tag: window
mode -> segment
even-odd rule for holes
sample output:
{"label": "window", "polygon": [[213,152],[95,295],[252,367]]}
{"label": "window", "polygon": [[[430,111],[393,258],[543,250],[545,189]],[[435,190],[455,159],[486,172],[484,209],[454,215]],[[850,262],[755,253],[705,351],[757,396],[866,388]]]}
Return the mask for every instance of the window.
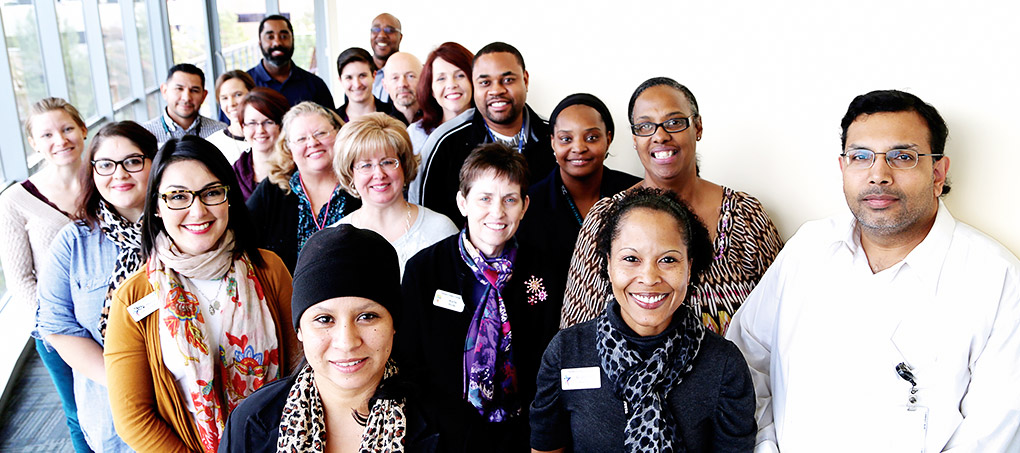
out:
{"label": "window", "polygon": [[68,86],[69,97],[68,101],[77,107],[84,118],[91,118],[97,116],[98,112],[90,63],[88,53],[88,47],[85,29],[82,0],[63,0],[56,3],[56,11],[64,65]]}
{"label": "window", "polygon": [[[38,38],[35,8],[32,3],[23,3],[13,0],[4,0],[0,9],[7,46],[7,50],[17,107],[17,117],[3,119],[20,123],[32,102],[47,96],[48,90],[46,83],[41,47]],[[31,155],[35,152],[28,146],[27,137],[22,137],[25,155]]]}

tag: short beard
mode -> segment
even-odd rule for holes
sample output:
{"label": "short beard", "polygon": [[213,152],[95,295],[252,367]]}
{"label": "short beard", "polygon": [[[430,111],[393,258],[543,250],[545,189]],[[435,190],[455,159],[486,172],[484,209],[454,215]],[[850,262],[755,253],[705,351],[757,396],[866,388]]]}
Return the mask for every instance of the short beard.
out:
{"label": "short beard", "polygon": [[[276,46],[268,49],[263,48],[261,49],[265,60],[278,67],[287,65],[291,61],[294,51],[293,47]],[[271,54],[276,50],[283,50],[282,54],[277,57],[275,57]]]}

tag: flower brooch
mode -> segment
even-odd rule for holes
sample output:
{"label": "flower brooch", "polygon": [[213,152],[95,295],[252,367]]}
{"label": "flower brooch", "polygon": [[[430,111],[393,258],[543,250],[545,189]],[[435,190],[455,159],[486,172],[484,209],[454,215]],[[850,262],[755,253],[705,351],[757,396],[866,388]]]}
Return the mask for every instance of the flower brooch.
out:
{"label": "flower brooch", "polygon": [[534,306],[537,302],[544,301],[548,298],[548,295],[544,285],[543,279],[532,275],[530,279],[525,282],[526,292],[528,295],[528,303]]}

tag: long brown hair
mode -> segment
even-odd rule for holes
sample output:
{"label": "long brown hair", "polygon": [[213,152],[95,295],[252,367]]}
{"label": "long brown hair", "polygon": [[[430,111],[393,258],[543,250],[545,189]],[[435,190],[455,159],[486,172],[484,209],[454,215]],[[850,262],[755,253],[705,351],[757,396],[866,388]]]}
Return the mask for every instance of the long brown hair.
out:
{"label": "long brown hair", "polygon": [[[414,119],[422,119],[422,130],[430,132],[442,123],[443,111],[432,93],[433,63],[436,58],[440,58],[464,71],[471,85],[473,55],[468,49],[455,42],[445,42],[430,53],[424,64],[419,80],[416,94],[419,106],[421,107],[420,116]],[[471,100],[470,106],[474,106],[473,94],[465,93]]]}
{"label": "long brown hair", "polygon": [[113,137],[121,137],[131,141],[147,159],[153,159],[157,151],[157,139],[152,133],[133,121],[122,121],[109,124],[101,128],[93,138],[86,152],[86,157],[78,172],[79,181],[82,192],[73,216],[76,220],[80,220],[91,226],[97,225],[99,221],[98,213],[99,209],[99,203],[102,197],[96,186],[91,162],[98,150],[107,139]]}

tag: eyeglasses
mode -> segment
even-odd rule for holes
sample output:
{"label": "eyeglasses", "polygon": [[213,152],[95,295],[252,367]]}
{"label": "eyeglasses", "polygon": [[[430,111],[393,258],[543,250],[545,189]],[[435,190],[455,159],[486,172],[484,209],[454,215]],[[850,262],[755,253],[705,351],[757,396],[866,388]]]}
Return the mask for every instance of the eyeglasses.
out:
{"label": "eyeglasses", "polygon": [[246,128],[251,128],[253,129],[260,126],[264,129],[268,129],[270,127],[277,126],[276,122],[270,119],[260,122],[256,121],[251,121],[245,122],[241,125]]}
{"label": "eyeglasses", "polygon": [[196,197],[206,206],[213,206],[221,204],[227,201],[227,194],[230,186],[222,185],[216,185],[196,191],[186,190],[177,190],[166,192],[159,195],[169,209],[174,210],[181,210],[191,208]]}
{"label": "eyeglasses", "polygon": [[133,173],[141,172],[145,165],[145,156],[138,154],[129,156],[122,160],[118,161],[107,159],[99,159],[91,161],[95,173],[101,176],[108,176],[112,175],[116,172],[117,166],[123,167],[126,172]]}
{"label": "eyeglasses", "polygon": [[668,133],[676,133],[681,132],[689,128],[692,122],[693,116],[685,118],[676,118],[667,120],[661,123],[647,122],[638,123],[631,126],[633,134],[637,136],[644,137],[651,136],[655,134],[660,126]]}
{"label": "eyeglasses", "polygon": [[293,140],[290,140],[290,143],[296,145],[309,145],[313,139],[317,142],[321,144],[326,137],[335,132],[333,129],[328,131],[317,131],[312,134],[307,136],[303,136]]}
{"label": "eyeglasses", "polygon": [[366,175],[373,173],[377,166],[385,171],[394,170],[399,168],[399,160],[395,158],[387,158],[380,160],[377,164],[367,161],[358,162],[353,165],[354,170],[361,174]]}
{"label": "eyeglasses", "polygon": [[377,34],[381,32],[385,32],[387,34],[391,34],[398,33],[402,30],[389,26],[383,27],[374,27],[370,28],[370,31],[375,34]]}
{"label": "eyeglasses", "polygon": [[877,155],[884,155],[886,162],[890,168],[901,169],[910,169],[916,167],[920,156],[944,156],[941,153],[933,154],[918,153],[915,151],[907,149],[895,149],[882,153],[877,153],[868,149],[861,148],[850,150],[841,154],[846,164],[847,168],[855,170],[863,170],[871,168],[875,163]]}

